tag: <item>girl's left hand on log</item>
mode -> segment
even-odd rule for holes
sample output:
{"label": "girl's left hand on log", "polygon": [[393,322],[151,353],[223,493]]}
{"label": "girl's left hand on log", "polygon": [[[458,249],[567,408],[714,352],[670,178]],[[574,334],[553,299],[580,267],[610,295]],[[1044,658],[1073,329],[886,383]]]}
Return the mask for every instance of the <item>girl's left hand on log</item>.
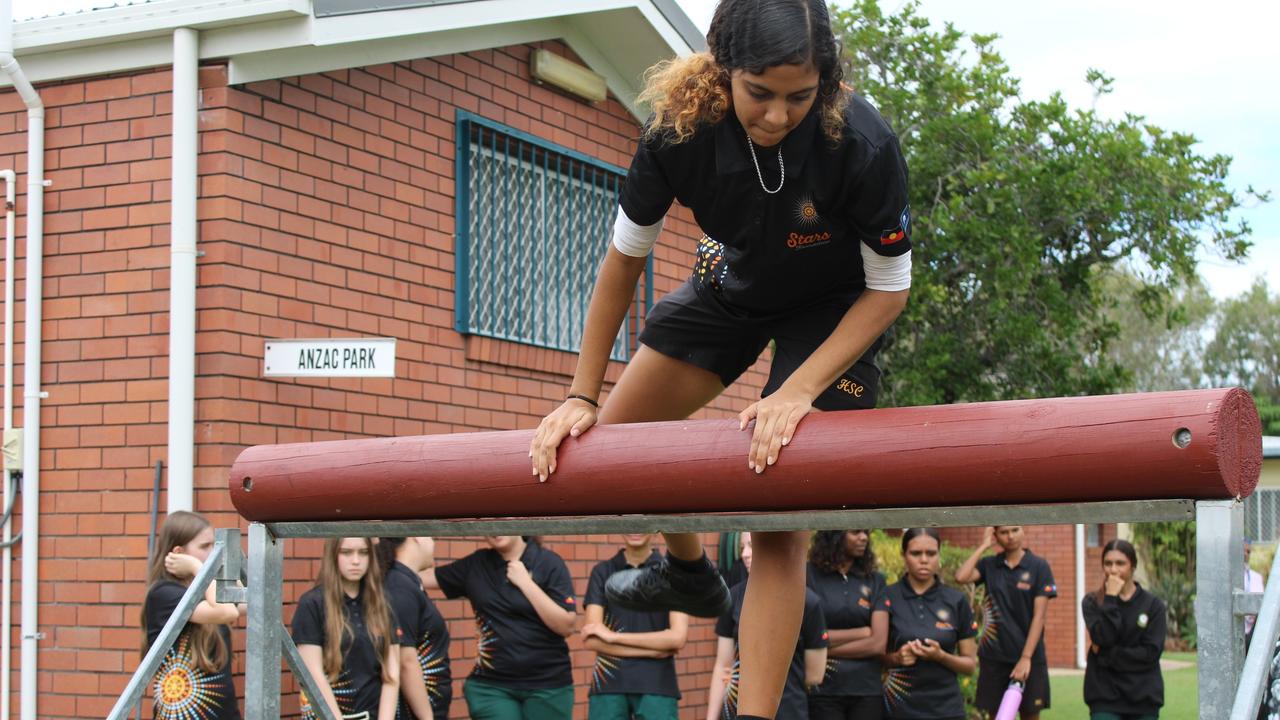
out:
{"label": "girl's left hand on log", "polygon": [[801,420],[814,409],[811,397],[802,392],[790,390],[784,385],[772,394],[753,404],[739,414],[740,430],[746,429],[751,420],[755,421],[747,466],[758,474],[777,461],[782,447],[789,444]]}

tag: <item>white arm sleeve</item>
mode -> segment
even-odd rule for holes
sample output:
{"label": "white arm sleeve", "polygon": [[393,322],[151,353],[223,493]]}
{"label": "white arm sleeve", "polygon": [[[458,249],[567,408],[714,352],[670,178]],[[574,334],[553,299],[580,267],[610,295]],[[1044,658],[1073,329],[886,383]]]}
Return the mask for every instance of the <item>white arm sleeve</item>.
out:
{"label": "white arm sleeve", "polygon": [[665,217],[648,226],[641,226],[632,221],[619,205],[615,223],[613,237],[613,244],[621,253],[633,257],[644,257],[648,255],[656,243],[663,225]]}
{"label": "white arm sleeve", "polygon": [[911,254],[909,250],[904,254],[894,257],[880,256],[864,243],[861,248],[866,287],[873,290],[886,291],[898,291],[911,288]]}

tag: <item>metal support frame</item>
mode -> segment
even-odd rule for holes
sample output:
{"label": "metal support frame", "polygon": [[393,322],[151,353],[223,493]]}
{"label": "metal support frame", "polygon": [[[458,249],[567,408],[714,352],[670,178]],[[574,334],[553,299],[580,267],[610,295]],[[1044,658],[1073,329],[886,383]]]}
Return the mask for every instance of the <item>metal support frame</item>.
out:
{"label": "metal support frame", "polygon": [[248,619],[247,636],[254,639],[246,644],[246,670],[245,674],[246,720],[280,720],[281,657],[283,572],[283,541],[271,534],[265,526],[256,523],[249,526],[249,553],[247,566],[248,592]]}
{"label": "metal support frame", "polygon": [[1196,589],[1195,614],[1197,626],[1197,649],[1200,657],[1212,661],[1198,663],[1200,720],[1220,720],[1229,716],[1239,681],[1244,655],[1244,617],[1235,613],[1233,598],[1235,593],[1242,592],[1244,571],[1242,541],[1243,514],[1241,503],[1230,500],[1198,502],[1196,513]]}
{"label": "metal support frame", "polygon": [[[1231,720],[1253,720],[1257,717],[1274,654],[1277,640],[1280,636],[1280,582],[1273,582],[1268,585],[1264,593],[1238,593],[1234,594],[1236,615],[1256,615],[1252,642],[1249,648],[1240,677],[1239,687],[1231,712]],[[1280,553],[1275,553],[1269,577],[1280,579]]]}

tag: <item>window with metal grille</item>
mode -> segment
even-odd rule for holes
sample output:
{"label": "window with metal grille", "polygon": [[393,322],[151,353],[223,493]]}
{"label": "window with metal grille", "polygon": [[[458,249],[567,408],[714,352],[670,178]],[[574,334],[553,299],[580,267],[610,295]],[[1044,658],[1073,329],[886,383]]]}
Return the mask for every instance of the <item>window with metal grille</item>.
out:
{"label": "window with metal grille", "polygon": [[[460,110],[456,130],[456,329],[461,332],[573,352],[579,351],[585,315],[597,273],[610,240],[621,188],[626,175],[624,170],[481,117]],[[612,359],[626,361],[634,352],[639,326],[652,301],[652,256],[613,348]]]}
{"label": "window with metal grille", "polygon": [[1280,540],[1280,488],[1264,487],[1259,486],[1250,496],[1245,498],[1243,506],[1244,536],[1256,543],[1268,544]]}

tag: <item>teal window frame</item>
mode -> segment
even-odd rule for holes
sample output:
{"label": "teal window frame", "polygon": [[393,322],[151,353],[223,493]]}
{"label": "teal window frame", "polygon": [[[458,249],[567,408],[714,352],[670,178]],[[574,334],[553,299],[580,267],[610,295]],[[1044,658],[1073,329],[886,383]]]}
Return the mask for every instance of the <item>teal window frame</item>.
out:
{"label": "teal window frame", "polygon": [[[476,335],[569,352],[578,352],[588,304],[598,270],[612,236],[613,221],[627,170],[467,111],[458,110],[455,127],[455,293],[455,330],[465,335]],[[644,316],[653,303],[653,254],[647,260],[644,274],[610,355],[613,360],[626,361],[633,355]],[[531,192],[541,196],[537,203],[527,201]]]}

